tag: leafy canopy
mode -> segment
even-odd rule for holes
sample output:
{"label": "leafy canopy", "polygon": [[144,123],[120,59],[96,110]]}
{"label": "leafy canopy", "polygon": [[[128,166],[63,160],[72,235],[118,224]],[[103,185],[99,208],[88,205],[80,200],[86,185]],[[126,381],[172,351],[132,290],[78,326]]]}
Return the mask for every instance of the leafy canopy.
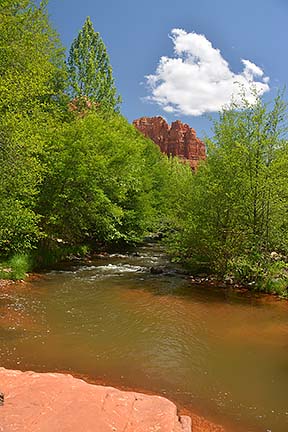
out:
{"label": "leafy canopy", "polygon": [[68,60],[69,92],[72,99],[78,99],[86,98],[100,106],[101,109],[108,110],[119,110],[119,105],[121,101],[120,97],[117,93],[115,86],[108,54],[104,43],[99,33],[94,30],[91,20],[88,16],[85,22],[77,37],[73,42],[70,49]]}
{"label": "leafy canopy", "polygon": [[287,105],[279,95],[272,105],[265,103],[259,98],[254,106],[243,100],[244,109],[240,109],[233,104],[218,115],[219,119],[214,122],[214,137],[206,141],[208,148],[208,157],[206,163],[199,167],[191,184],[191,194],[187,189],[187,197],[180,209],[174,208],[175,216],[179,221],[178,226],[174,224],[176,230],[169,235],[169,242],[174,254],[185,258],[194,269],[209,269],[222,275],[232,272],[251,276],[252,281],[259,278],[259,271],[262,275],[261,284],[264,279],[270,280],[271,260],[271,253],[288,256],[288,239],[287,235],[288,219],[287,205],[288,195],[287,180],[288,162],[287,121]]}
{"label": "leafy canopy", "polygon": [[64,87],[65,76],[63,50],[56,34],[50,25],[45,1],[37,7],[36,2],[28,0],[4,0],[0,5],[0,171],[0,255],[6,255],[25,252],[35,246],[42,234],[39,228],[40,215],[35,213],[35,206],[44,170],[41,160],[46,135],[60,113],[59,101]]}

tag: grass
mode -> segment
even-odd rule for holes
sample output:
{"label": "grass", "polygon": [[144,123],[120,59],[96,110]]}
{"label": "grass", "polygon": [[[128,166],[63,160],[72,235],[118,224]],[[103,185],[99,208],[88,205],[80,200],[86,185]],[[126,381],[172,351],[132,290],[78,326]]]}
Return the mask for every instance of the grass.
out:
{"label": "grass", "polygon": [[0,263],[0,279],[21,280],[25,279],[28,272],[30,268],[30,260],[28,255],[24,254],[16,254],[8,260],[4,262]]}

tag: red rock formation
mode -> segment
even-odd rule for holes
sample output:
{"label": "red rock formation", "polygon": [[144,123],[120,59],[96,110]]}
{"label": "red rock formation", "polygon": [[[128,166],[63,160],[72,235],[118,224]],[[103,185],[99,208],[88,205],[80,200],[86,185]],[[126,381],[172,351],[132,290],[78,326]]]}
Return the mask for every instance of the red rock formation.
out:
{"label": "red rock formation", "polygon": [[70,112],[74,112],[78,117],[83,118],[92,108],[95,109],[99,108],[100,104],[96,102],[90,100],[85,96],[81,96],[83,97],[77,97],[72,100],[68,103],[68,111]]}
{"label": "red rock formation", "polygon": [[191,432],[191,419],[186,416],[178,416],[176,406],[168,400],[162,397],[145,395],[140,393],[120,391],[114,388],[88,384],[81,380],[68,375],[53,373],[41,373],[14,371],[0,368],[0,390],[4,395],[4,403],[0,408],[0,432],[77,432],[81,431],[110,432],[114,431],[141,432],[157,431],[162,432]]}
{"label": "red rock formation", "polygon": [[206,153],[205,144],[197,137],[194,129],[178,120],[169,125],[161,116],[149,118],[145,117],[138,119],[133,122],[134,126],[147,137],[153,140],[160,148],[162,152],[170,156],[177,156],[184,161],[188,161],[193,171],[197,166],[200,160],[206,160]]}

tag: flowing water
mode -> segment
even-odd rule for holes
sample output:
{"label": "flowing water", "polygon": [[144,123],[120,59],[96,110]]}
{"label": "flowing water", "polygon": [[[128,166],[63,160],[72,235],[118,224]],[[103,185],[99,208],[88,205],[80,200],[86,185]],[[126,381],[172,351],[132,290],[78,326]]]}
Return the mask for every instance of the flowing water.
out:
{"label": "flowing water", "polygon": [[266,301],[267,297],[257,297],[243,294],[227,289],[212,288],[203,284],[193,285],[188,277],[172,270],[159,274],[152,274],[149,267],[166,265],[166,259],[158,245],[146,245],[133,255],[115,255],[99,258],[86,265],[75,265],[66,270],[49,272],[40,279],[27,284],[17,285],[0,292],[0,365],[6,367],[24,370],[47,371],[68,371],[83,376],[92,381],[164,395],[174,401],[179,407],[194,411],[215,422],[225,425],[227,431],[254,432],[288,432],[288,309],[287,302]]}

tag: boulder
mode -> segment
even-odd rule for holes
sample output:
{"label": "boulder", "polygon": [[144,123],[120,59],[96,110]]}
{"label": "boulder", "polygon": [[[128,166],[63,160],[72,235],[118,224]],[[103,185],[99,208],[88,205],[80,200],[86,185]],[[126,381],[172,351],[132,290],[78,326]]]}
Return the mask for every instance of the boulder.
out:
{"label": "boulder", "polygon": [[82,380],[65,374],[25,372],[4,369],[0,367],[0,390],[4,395],[4,403],[0,408],[0,432],[80,432],[165,432],[191,432],[191,419],[186,416],[178,416],[176,407],[171,401],[159,396],[150,396],[139,393],[121,391],[114,388],[89,384]]}

